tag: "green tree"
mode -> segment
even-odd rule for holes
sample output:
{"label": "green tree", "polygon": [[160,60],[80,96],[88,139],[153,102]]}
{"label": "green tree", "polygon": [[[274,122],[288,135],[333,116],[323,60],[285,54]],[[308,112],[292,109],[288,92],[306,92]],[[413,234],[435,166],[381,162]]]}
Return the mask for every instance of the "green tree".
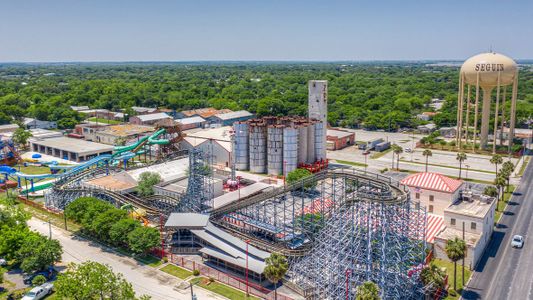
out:
{"label": "green tree", "polygon": [[109,231],[109,236],[112,243],[116,245],[127,244],[128,242],[128,237],[129,233],[133,231],[140,226],[139,222],[135,220],[130,218],[122,219],[117,222],[118,223],[113,224]]}
{"label": "green tree", "polygon": [[499,176],[495,178],[494,183],[498,190],[499,197],[498,197],[502,202],[504,199],[504,191],[503,191],[506,184],[505,172],[501,172]]}
{"label": "green tree", "polygon": [[463,162],[467,159],[467,155],[463,152],[457,153],[456,160],[459,161],[459,179],[461,179],[462,167]]}
{"label": "green tree", "polygon": [[456,290],[457,272],[456,268],[457,262],[458,261],[464,258],[466,254],[466,245],[465,241],[462,240],[457,237],[453,238],[455,239],[451,239],[447,240],[445,247],[445,251],[447,256],[454,264],[454,290]]}
{"label": "green tree", "polygon": [[496,173],[496,178],[498,175],[498,165],[503,163],[503,159],[500,155],[496,154],[494,154],[490,160],[490,163],[495,165]]}
{"label": "green tree", "polygon": [[122,274],[115,274],[109,266],[90,261],[79,264],[70,263],[66,272],[59,275],[55,284],[55,288],[59,299],[88,300],[99,300],[103,299],[122,300],[135,300],[135,294],[131,284],[124,279]]}
{"label": "green tree", "polygon": [[[312,172],[306,169],[300,168],[298,168],[288,173],[287,176],[286,180],[287,184],[291,184],[299,182],[306,178],[313,176]],[[311,188],[316,184],[312,183],[308,183],[304,186],[307,188]]]}
{"label": "green tree", "polygon": [[399,166],[400,158],[401,153],[403,153],[403,148],[400,146],[396,144],[395,143],[392,147],[393,153],[396,154],[397,158],[397,165],[396,169],[399,170]]}
{"label": "green tree", "polygon": [[267,279],[275,285],[275,299],[277,299],[277,289],[279,281],[284,277],[288,269],[288,263],[286,257],[280,254],[274,252],[265,260],[266,266],[264,270],[264,274]]}
{"label": "green tree", "polygon": [[446,272],[439,267],[433,263],[428,264],[430,265],[425,266],[422,270],[420,274],[420,278],[424,285],[426,290],[428,291],[430,295],[434,294],[438,289],[443,289],[444,287]]}
{"label": "green tree", "polygon": [[32,233],[27,236],[16,254],[17,261],[21,262],[20,267],[25,272],[29,272],[41,270],[61,260],[62,248],[59,242],[53,239],[51,240],[37,233]]}
{"label": "green tree", "polygon": [[32,137],[32,133],[29,131],[21,127],[18,127],[14,132],[12,138],[15,143],[21,145],[25,148],[26,148],[29,138]]}
{"label": "green tree", "polygon": [[110,241],[110,231],[113,226],[118,222],[122,220],[127,218],[127,212],[123,210],[114,208],[108,210],[97,216],[91,224],[90,230],[95,234],[95,236],[104,241]]}
{"label": "green tree", "polygon": [[148,172],[144,172],[140,174],[140,175],[137,188],[137,192],[142,196],[146,196],[153,195],[154,191],[153,186],[157,184],[161,181],[161,177],[158,173]]}
{"label": "green tree", "polygon": [[444,148],[445,145],[446,147],[447,143],[444,139],[442,139],[439,141],[440,147],[441,145],[441,150],[445,149]]}
{"label": "green tree", "polygon": [[514,164],[510,161],[507,161],[503,163],[502,168],[502,173],[503,171],[507,182],[507,193],[509,190],[510,182],[510,178],[515,169],[515,168]]}
{"label": "green tree", "polygon": [[160,235],[159,231],[155,228],[151,227],[138,227],[128,234],[128,242],[130,250],[137,254],[146,254],[148,250],[152,249],[160,244]]}
{"label": "green tree", "polygon": [[497,197],[499,193],[496,187],[492,186],[486,186],[483,192],[483,194],[484,194],[491,197]]}
{"label": "green tree", "polygon": [[425,149],[422,154],[426,157],[425,170],[425,172],[428,172],[428,159],[431,155],[432,157],[432,151],[428,149]]}
{"label": "green tree", "polygon": [[122,146],[126,145],[127,141],[128,140],[124,137],[119,137],[117,138],[116,138],[114,142],[115,146]]}
{"label": "green tree", "polygon": [[87,210],[91,205],[99,200],[93,197],[80,197],[69,203],[66,207],[64,212],[66,217],[74,221],[74,222],[81,223]]}
{"label": "green tree", "polygon": [[362,284],[356,287],[356,300],[377,300],[381,299],[379,295],[379,289],[378,285],[371,281],[367,281]]}
{"label": "green tree", "polygon": [[39,276],[34,277],[32,281],[32,285],[35,286],[39,286],[43,284],[47,281],[46,277],[42,275],[37,275]]}

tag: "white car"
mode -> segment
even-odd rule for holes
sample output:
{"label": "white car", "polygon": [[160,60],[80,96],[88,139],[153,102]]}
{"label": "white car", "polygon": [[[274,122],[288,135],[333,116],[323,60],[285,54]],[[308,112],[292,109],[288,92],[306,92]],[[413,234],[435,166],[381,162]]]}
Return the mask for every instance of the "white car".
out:
{"label": "white car", "polygon": [[7,261],[5,259],[1,258],[0,259],[0,266],[6,266],[7,265]]}
{"label": "white car", "polygon": [[23,300],[38,300],[43,299],[52,292],[53,287],[53,283],[46,283],[42,285],[34,288],[27,293],[22,299]]}
{"label": "white car", "polygon": [[410,148],[405,148],[405,152],[407,153],[411,153],[412,151],[412,149]]}
{"label": "white car", "polygon": [[513,248],[522,248],[524,243],[524,238],[520,235],[514,235],[512,240],[511,244]]}

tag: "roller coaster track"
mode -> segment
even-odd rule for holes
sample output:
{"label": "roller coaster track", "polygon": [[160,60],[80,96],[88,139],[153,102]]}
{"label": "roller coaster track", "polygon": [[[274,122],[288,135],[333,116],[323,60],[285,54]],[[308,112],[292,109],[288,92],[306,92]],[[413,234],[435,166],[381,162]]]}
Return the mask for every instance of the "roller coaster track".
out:
{"label": "roller coaster track", "polygon": [[300,248],[296,249],[287,248],[286,244],[281,242],[270,242],[260,238],[244,233],[233,227],[229,226],[221,221],[224,215],[261,202],[301,188],[307,184],[316,182],[322,180],[340,178],[338,177],[354,180],[361,180],[374,183],[381,189],[382,193],[363,192],[357,191],[357,197],[358,201],[364,201],[379,202],[387,205],[403,203],[408,200],[408,195],[409,189],[388,177],[373,173],[363,172],[353,169],[339,169],[335,170],[328,170],[318,173],[299,182],[285,187],[278,188],[262,194],[250,196],[211,211],[211,221],[233,235],[244,240],[249,240],[251,244],[257,247],[272,252],[276,252],[291,257],[297,257],[305,255],[311,248],[311,244],[307,244]]}

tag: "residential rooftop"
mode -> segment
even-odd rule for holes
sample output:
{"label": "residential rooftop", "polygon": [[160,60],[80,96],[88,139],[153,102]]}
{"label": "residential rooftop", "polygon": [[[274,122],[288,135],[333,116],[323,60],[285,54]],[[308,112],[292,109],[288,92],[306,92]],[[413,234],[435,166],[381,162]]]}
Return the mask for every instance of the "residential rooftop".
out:
{"label": "residential rooftop", "polygon": [[140,119],[143,122],[149,121],[158,120],[164,119],[171,118],[168,114],[162,112],[160,113],[156,113],[141,115],[137,115],[136,117]]}
{"label": "residential rooftop", "polygon": [[253,114],[245,110],[241,110],[239,111],[229,112],[216,114],[215,117],[221,120],[230,120],[238,118],[248,117],[252,117],[254,115]]}
{"label": "residential rooftop", "polygon": [[447,212],[480,218],[484,218],[490,210],[494,202],[495,198],[483,195],[475,195],[472,200],[459,200],[455,202],[445,209],[444,211]]}
{"label": "residential rooftop", "polygon": [[100,131],[101,134],[105,134],[120,137],[127,137],[133,135],[146,133],[151,132],[155,130],[155,128],[151,126],[138,125],[130,124],[122,124],[120,125],[111,125]]}

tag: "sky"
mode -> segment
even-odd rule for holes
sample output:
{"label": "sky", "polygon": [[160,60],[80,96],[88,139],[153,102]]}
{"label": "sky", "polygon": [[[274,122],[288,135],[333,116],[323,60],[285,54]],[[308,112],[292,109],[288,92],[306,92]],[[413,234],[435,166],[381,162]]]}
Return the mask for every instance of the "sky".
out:
{"label": "sky", "polygon": [[265,60],[296,60],[325,61],[458,59],[463,60],[473,55],[491,49],[517,59],[533,59],[533,1],[457,0],[436,1],[392,0],[345,1],[325,0],[320,1],[280,0],[188,0],[143,0],[0,0],[0,62],[130,61]]}

